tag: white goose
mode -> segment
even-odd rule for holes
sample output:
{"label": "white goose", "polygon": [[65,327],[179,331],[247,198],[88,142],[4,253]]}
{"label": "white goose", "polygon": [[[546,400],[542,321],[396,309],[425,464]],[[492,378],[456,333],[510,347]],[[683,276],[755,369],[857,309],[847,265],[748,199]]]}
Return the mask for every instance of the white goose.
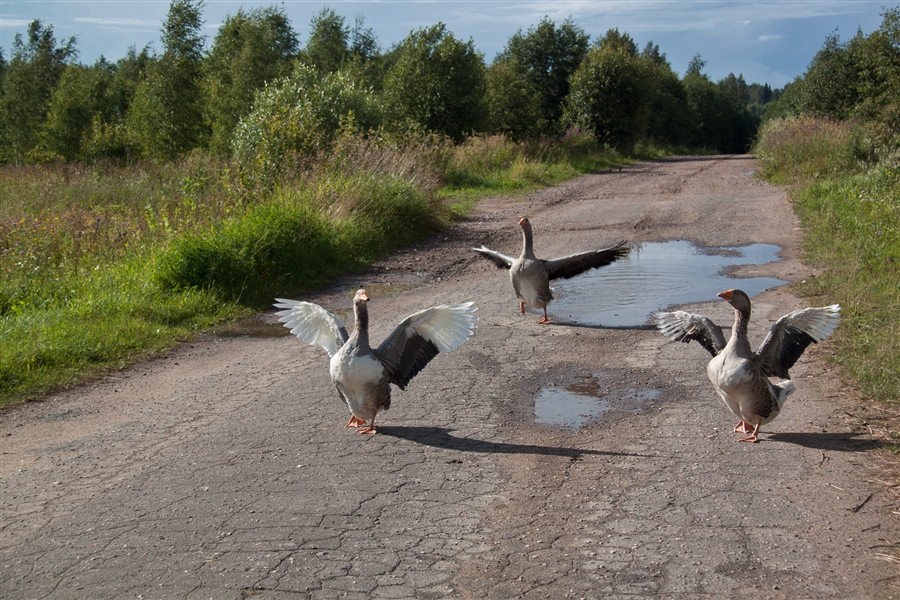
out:
{"label": "white goose", "polygon": [[[840,305],[796,310],[778,319],[761,345],[754,354],[747,338],[747,332],[751,311],[751,303],[746,293],[740,290],[729,290],[717,294],[735,308],[735,320],[730,340],[726,343],[722,330],[706,317],[682,311],[657,313],[654,318],[661,332],[672,340],[687,343],[693,340],[698,342],[714,356],[707,366],[707,373],[717,392],[732,412],[740,419],[732,431],[751,434],[739,439],[743,442],[757,442],[760,426],[777,418],[788,395],[796,390],[788,372],[810,344],[822,341],[833,332],[839,321]],[[767,378],[776,376],[788,380],[774,384]]]}
{"label": "white goose", "polygon": [[391,401],[390,383],[402,389],[440,352],[448,352],[459,347],[473,334],[477,317],[473,314],[476,309],[473,302],[432,307],[412,314],[401,322],[376,350],[369,346],[367,301],[368,297],[364,289],[356,291],[354,299],[355,329],[349,337],[341,320],[332,313],[313,303],[277,298],[276,307],[286,309],[276,313],[291,332],[304,342],[322,347],[329,353],[331,378],[339,396],[347,402],[352,414],[347,427],[369,426],[357,431],[363,434],[375,434],[374,421],[378,411],[389,409]]}
{"label": "white goose", "polygon": [[550,323],[547,313],[547,305],[553,298],[549,282],[554,279],[574,277],[591,269],[605,266],[627,255],[630,250],[623,241],[615,246],[605,249],[587,251],[549,260],[538,259],[534,254],[532,228],[528,219],[524,217],[518,222],[523,232],[523,248],[520,256],[516,259],[483,246],[471,249],[494,262],[499,268],[509,269],[510,279],[519,302],[521,314],[525,315],[525,305],[538,309],[543,309],[543,317],[537,322],[543,324]]}

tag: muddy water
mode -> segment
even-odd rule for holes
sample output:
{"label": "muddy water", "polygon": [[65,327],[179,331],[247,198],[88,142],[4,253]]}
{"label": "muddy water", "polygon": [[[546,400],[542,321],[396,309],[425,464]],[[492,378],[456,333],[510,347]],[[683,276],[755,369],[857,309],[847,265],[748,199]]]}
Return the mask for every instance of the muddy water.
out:
{"label": "muddy water", "polygon": [[779,260],[779,247],[771,244],[756,244],[727,248],[700,248],[686,241],[670,241],[635,245],[628,257],[570,280],[554,283],[554,301],[550,306],[550,312],[557,322],[593,326],[620,327],[636,327],[648,323],[652,313],[677,305],[716,299],[717,292],[738,287],[753,296],[767,289],[788,283],[772,277],[737,277],[730,273],[736,268],[745,265],[760,265]]}
{"label": "muddy water", "polygon": [[565,386],[550,385],[543,388],[535,398],[534,423],[578,429],[586,423],[597,418],[608,411],[635,412],[646,406],[658,397],[659,390],[648,388],[629,388],[620,390],[608,389],[604,382],[605,376],[602,372],[589,377],[584,377],[572,384]]}

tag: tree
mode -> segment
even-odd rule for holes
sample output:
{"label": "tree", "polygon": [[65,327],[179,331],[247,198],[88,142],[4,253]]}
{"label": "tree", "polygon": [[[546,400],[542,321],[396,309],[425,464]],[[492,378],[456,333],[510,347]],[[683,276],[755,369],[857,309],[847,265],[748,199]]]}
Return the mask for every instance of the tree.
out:
{"label": "tree", "polygon": [[212,47],[203,63],[202,86],[206,101],[204,108],[205,122],[211,133],[209,147],[214,154],[227,155],[231,152],[233,132],[239,120],[250,112],[255,94],[269,82],[288,75],[291,70],[291,60],[297,53],[298,40],[283,10],[270,7],[255,9],[247,13],[240,9],[233,17],[229,15],[215,37]]}
{"label": "tree", "polygon": [[541,109],[541,96],[539,91],[523,71],[519,63],[498,58],[488,69],[486,76],[486,104],[488,108],[488,127],[490,131],[507,135],[514,139],[539,136],[549,128]]}
{"label": "tree", "polygon": [[28,24],[27,39],[18,34],[14,38],[11,61],[6,65],[0,93],[0,161],[18,164],[26,160],[26,154],[38,145],[40,128],[46,116],[51,97],[65,69],[77,57],[76,42],[74,36],[58,46],[51,26],[46,26],[38,19]]}
{"label": "tree", "polygon": [[65,70],[51,99],[46,119],[42,126],[41,137],[41,147],[51,156],[59,156],[69,162],[80,156],[82,143],[91,130],[93,119],[101,109],[105,94],[113,75],[113,66],[102,57],[94,67],[86,67],[79,65],[72,65]]}
{"label": "tree", "polygon": [[335,72],[341,69],[349,58],[350,52],[349,40],[351,31],[346,27],[344,18],[336,13],[332,8],[324,8],[312,18],[310,26],[310,36],[303,51],[303,59],[323,74]]}
{"label": "tree", "polygon": [[514,65],[512,73],[521,73],[528,81],[527,86],[537,91],[540,97],[541,118],[544,125],[544,133],[561,133],[560,117],[563,111],[563,104],[570,91],[570,78],[579,67],[588,50],[590,37],[569,18],[559,28],[548,17],[544,17],[539,24],[523,34],[520,30],[510,38],[504,51],[496,58]]}
{"label": "tree", "polygon": [[384,102],[387,110],[391,112],[395,123],[422,128],[428,131],[446,135],[457,141],[461,141],[464,135],[483,128],[485,114],[484,99],[486,89],[484,57],[475,49],[472,41],[463,43],[450,34],[442,22],[429,28],[414,31],[401,44],[397,61],[385,76]]}
{"label": "tree", "polygon": [[201,77],[201,63],[204,40],[200,33],[204,0],[172,0],[162,31],[163,54],[148,67],[146,77],[137,88],[129,113],[129,124],[138,138],[146,156],[164,160],[170,160],[202,144],[206,133],[202,110]]}
{"label": "tree", "polygon": [[566,103],[566,121],[571,125],[590,132],[601,142],[617,148],[630,149],[634,143],[643,137],[648,130],[653,84],[653,71],[648,62],[633,54],[621,44],[600,44],[592,48],[572,78],[571,91]]}

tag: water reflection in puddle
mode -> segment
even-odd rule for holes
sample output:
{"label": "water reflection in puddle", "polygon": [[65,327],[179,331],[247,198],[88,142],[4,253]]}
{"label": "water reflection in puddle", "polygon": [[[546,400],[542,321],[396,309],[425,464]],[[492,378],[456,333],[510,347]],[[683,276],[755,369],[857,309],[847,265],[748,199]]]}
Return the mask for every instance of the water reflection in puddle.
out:
{"label": "water reflection in puddle", "polygon": [[618,391],[605,391],[597,377],[586,377],[571,385],[564,387],[549,386],[542,389],[535,398],[535,423],[547,425],[560,426],[577,429],[607,411],[616,410],[627,412],[636,412],[644,404],[656,398],[660,394],[658,390],[646,388],[642,389],[630,388]]}
{"label": "water reflection in puddle", "polygon": [[580,324],[619,327],[639,326],[646,323],[653,312],[675,305],[714,300],[717,293],[727,289],[739,288],[753,296],[767,289],[788,283],[772,277],[739,278],[728,275],[729,269],[743,265],[759,265],[780,260],[777,254],[780,248],[770,244],[757,244],[728,248],[701,249],[686,241],[637,244],[628,257],[570,280],[554,283],[554,301],[550,306],[551,314]]}

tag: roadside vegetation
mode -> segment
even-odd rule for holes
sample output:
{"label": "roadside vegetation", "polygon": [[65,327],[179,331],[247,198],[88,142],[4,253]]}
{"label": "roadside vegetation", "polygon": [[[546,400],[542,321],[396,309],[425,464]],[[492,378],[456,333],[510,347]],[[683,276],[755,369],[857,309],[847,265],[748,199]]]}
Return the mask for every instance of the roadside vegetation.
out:
{"label": "roadside vegetation", "polygon": [[[435,233],[465,215],[479,198],[496,193],[516,194],[637,159],[687,152],[739,153],[748,151],[768,108],[782,106],[781,119],[794,118],[780,91],[731,75],[716,83],[703,73],[704,61],[697,54],[680,77],[652,41],[641,50],[627,33],[612,29],[593,38],[569,18],[559,25],[548,18],[510,38],[503,52],[488,63],[472,44],[458,39],[441,23],[418,30],[385,51],[360,16],[352,26],[329,7],[314,16],[304,45],[283,11],[276,7],[239,10],[227,18],[211,41],[202,36],[203,0],[173,0],[161,29],[161,52],[134,48],[115,62],[78,63],[76,39],[56,41],[52,25],[36,20],[0,54],[0,352],[0,404],[34,398],[164,350],[222,320],[238,318],[267,306],[275,295],[294,295],[364,266],[396,248]],[[872,144],[854,130],[846,164],[868,173]],[[885,23],[896,23],[896,13],[888,11]]]}
{"label": "roadside vegetation", "polygon": [[842,321],[832,340],[836,351],[833,360],[840,365],[848,382],[864,399],[876,401],[878,412],[859,422],[875,428],[899,451],[896,440],[900,439],[900,250],[900,9],[886,10],[881,28],[867,37],[861,33],[845,43],[831,36],[812,62],[807,73],[787,87],[777,103],[773,104],[754,149],[763,166],[763,175],[772,182],[792,185],[791,197],[805,227],[804,260],[822,270],[820,275],[795,285],[796,289],[814,302],[842,304]]}

